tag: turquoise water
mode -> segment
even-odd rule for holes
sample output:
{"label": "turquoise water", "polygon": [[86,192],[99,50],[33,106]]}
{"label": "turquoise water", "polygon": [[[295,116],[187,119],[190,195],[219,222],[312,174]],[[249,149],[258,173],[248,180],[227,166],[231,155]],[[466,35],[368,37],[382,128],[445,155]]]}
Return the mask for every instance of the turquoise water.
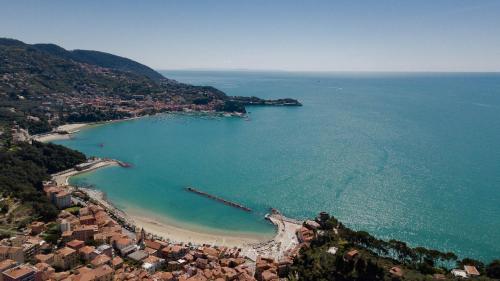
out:
{"label": "turquoise water", "polygon": [[[249,121],[240,118],[163,115],[92,128],[79,133],[74,140],[57,142],[92,155],[111,157],[132,163],[133,169],[109,168],[76,177],[72,181],[79,184],[92,184],[105,191],[110,199],[125,209],[139,208],[199,227],[228,231],[257,233],[270,235],[274,230],[262,217],[272,206],[290,217],[305,218],[313,216],[320,211],[329,211],[353,228],[366,230],[380,237],[404,240],[411,244],[455,251],[460,255],[489,260],[500,255],[500,74],[344,74],[167,71],[165,75],[183,82],[215,86],[231,95],[253,95],[270,98],[291,97],[303,101],[304,107],[250,107]],[[227,199],[242,203],[256,211],[249,214],[184,191],[185,186],[192,186]]]}

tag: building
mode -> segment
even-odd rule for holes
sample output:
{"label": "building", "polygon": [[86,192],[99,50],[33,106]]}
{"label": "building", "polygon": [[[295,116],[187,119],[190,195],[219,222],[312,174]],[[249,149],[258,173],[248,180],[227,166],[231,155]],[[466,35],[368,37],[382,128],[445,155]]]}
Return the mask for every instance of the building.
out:
{"label": "building", "polygon": [[54,263],[54,254],[50,254],[52,253],[48,254],[41,254],[35,255],[35,261],[38,263],[44,263],[49,265],[53,265]]}
{"label": "building", "polygon": [[2,275],[4,281],[41,281],[41,273],[36,267],[28,265],[21,265],[14,268],[8,269],[9,270],[3,272]]}
{"label": "building", "polygon": [[71,196],[63,187],[51,186],[50,185],[44,187],[44,191],[51,202],[61,209],[66,208],[71,206]]}
{"label": "building", "polygon": [[14,262],[16,261],[10,259],[6,259],[6,260],[0,262],[0,281],[3,281],[3,275],[1,273],[9,269],[13,268],[17,266],[17,262]]}
{"label": "building", "polygon": [[143,263],[142,268],[146,270],[147,272],[151,274],[153,273],[164,264],[165,260],[157,257],[155,256],[149,256],[143,260]]}
{"label": "building", "polygon": [[72,205],[71,200],[71,196],[68,192],[64,191],[61,191],[55,195],[55,205],[60,209],[62,209],[70,207]]}
{"label": "building", "polygon": [[85,246],[85,243],[83,241],[79,240],[76,240],[76,239],[66,243],[66,246],[71,248],[75,250],[78,250],[84,246]]}
{"label": "building", "polygon": [[464,271],[466,272],[467,276],[471,277],[475,277],[480,275],[480,274],[476,267],[471,265],[464,265]]}
{"label": "building", "polygon": [[48,280],[49,280],[52,275],[53,274],[55,273],[55,269],[48,264],[44,263],[39,263],[35,264],[35,266],[41,273],[41,278],[43,281]]}
{"label": "building", "polygon": [[185,247],[178,245],[169,245],[161,250],[162,257],[168,261],[180,259],[181,258],[186,254],[187,250]]}
{"label": "building", "polygon": [[54,265],[65,270],[74,267],[78,262],[78,256],[76,251],[75,250],[68,247],[64,247],[56,251],[56,253],[54,259]]}
{"label": "building", "polygon": [[36,235],[41,233],[41,232],[45,231],[45,224],[43,222],[35,221],[30,225],[31,233],[32,235]]}
{"label": "building", "polygon": [[121,257],[117,256],[113,258],[111,262],[113,269],[115,269],[115,270],[122,267],[123,263],[123,259]]}
{"label": "building", "polygon": [[75,239],[83,241],[88,241],[92,240],[94,235],[97,231],[98,228],[97,225],[83,225],[76,228],[72,231],[72,238]]}
{"label": "building", "polygon": [[138,262],[143,260],[148,257],[148,253],[146,251],[142,250],[139,250],[132,253],[127,256],[128,258]]}
{"label": "building", "polygon": [[10,259],[15,261],[18,263],[24,263],[24,255],[23,248],[21,247],[4,246],[0,246],[0,261],[7,260],[5,259]]}
{"label": "building", "polygon": [[134,243],[132,239],[125,237],[121,237],[123,238],[116,239],[114,242],[115,247],[119,250],[120,250],[126,247],[134,244]]}
{"label": "building", "polygon": [[467,278],[467,272],[466,274],[465,270],[457,269],[452,269],[451,272],[452,275],[456,277],[465,278]]}
{"label": "building", "polygon": [[61,232],[63,232],[70,231],[71,229],[71,224],[68,220],[64,219],[62,221],[61,219],[60,228]]}
{"label": "building", "polygon": [[124,256],[126,256],[136,251],[139,248],[135,245],[130,245],[128,246],[127,246],[119,250],[121,255]]}
{"label": "building", "polygon": [[111,258],[108,256],[103,254],[99,254],[101,255],[96,256],[91,262],[92,267],[97,268],[101,266],[106,264],[109,265],[111,264]]}
{"label": "building", "polygon": [[87,261],[93,259],[93,254],[95,250],[95,247],[93,246],[85,246],[79,249],[79,253],[81,258]]}
{"label": "building", "polygon": [[297,230],[297,236],[300,242],[305,242],[307,243],[312,241],[314,237],[314,231],[304,226]]}
{"label": "building", "polygon": [[97,251],[101,254],[107,255],[108,257],[112,258],[113,254],[113,250],[111,246],[106,244],[105,244],[98,246],[96,250]]}
{"label": "building", "polygon": [[343,257],[345,261],[351,261],[358,257],[359,255],[359,251],[354,249],[351,250],[344,254],[344,257]]}
{"label": "building", "polygon": [[94,216],[92,215],[86,215],[84,216],[80,216],[79,220],[81,225],[91,225],[96,224],[96,220]]}

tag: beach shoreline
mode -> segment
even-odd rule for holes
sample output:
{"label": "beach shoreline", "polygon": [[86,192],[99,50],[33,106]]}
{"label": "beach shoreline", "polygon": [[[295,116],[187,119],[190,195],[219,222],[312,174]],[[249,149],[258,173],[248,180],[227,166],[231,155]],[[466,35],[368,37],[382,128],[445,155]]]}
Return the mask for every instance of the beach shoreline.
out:
{"label": "beach shoreline", "polygon": [[233,247],[241,249],[241,254],[251,260],[255,261],[258,256],[269,257],[278,260],[283,258],[292,251],[296,250],[300,243],[296,234],[298,230],[302,227],[302,221],[287,218],[275,210],[265,216],[276,228],[275,234],[271,237],[259,236],[250,234],[222,233],[215,233],[198,229],[197,230],[178,226],[174,223],[170,223],[153,217],[149,217],[144,213],[137,212],[137,210],[123,210],[116,207],[105,196],[103,192],[95,189],[83,188],[79,187],[77,190],[86,194],[93,201],[104,207],[107,211],[120,220],[122,225],[128,229],[136,232],[142,229],[147,233],[151,234],[157,239],[177,244],[202,245]]}
{"label": "beach shoreline", "polygon": [[[241,249],[243,255],[255,261],[258,255],[279,259],[284,256],[286,252],[294,249],[299,243],[295,232],[302,226],[302,222],[287,219],[276,211],[265,216],[275,227],[276,233],[269,235],[254,233],[234,233],[200,228],[195,227],[191,228],[188,223],[170,221],[168,217],[155,218],[145,210],[144,211],[131,209],[121,210],[108,200],[103,192],[95,189],[77,187],[71,189],[83,192],[93,201],[104,207],[111,214],[120,221],[123,227],[136,231],[143,229],[157,238],[175,243],[198,245],[204,244],[218,246],[235,247]],[[59,186],[68,186],[70,177],[80,174],[94,171],[101,168],[113,166],[125,166],[120,161],[112,159],[98,158],[88,162],[89,166],[83,169],[71,169],[52,175],[52,180]],[[140,117],[93,123],[68,124],[58,128],[68,133],[61,134],[57,131],[33,139],[40,141],[47,142],[60,139],[70,139],[72,134],[89,127],[99,125],[130,120],[145,117]]]}
{"label": "beach shoreline", "polygon": [[[85,193],[93,202],[97,203],[106,209],[113,217],[117,218],[121,225],[131,231],[138,231],[142,229],[159,239],[175,243],[195,245],[207,245],[231,247],[239,248],[244,256],[252,260],[256,260],[258,256],[271,257],[278,260],[294,249],[300,244],[296,234],[297,230],[302,226],[302,222],[287,218],[283,216],[278,212],[274,210],[271,214],[265,216],[276,228],[276,232],[273,236],[261,235],[250,233],[228,233],[198,229],[192,229],[168,222],[168,218],[162,219],[158,219],[148,215],[147,213],[132,209],[124,210],[117,208],[113,203],[108,200],[103,192],[99,190],[81,187],[76,187],[71,189]],[[88,168],[81,170],[72,169],[52,175],[52,180],[59,186],[67,186],[70,177],[75,175],[94,171],[101,168],[120,165],[120,161],[109,159],[98,159]]]}
{"label": "beach shoreline", "polygon": [[54,129],[50,132],[31,136],[31,140],[45,143],[60,140],[68,140],[72,138],[74,134],[79,132],[84,129],[97,126],[120,122],[135,120],[141,118],[153,116],[161,114],[191,115],[199,115],[231,117],[246,117],[246,114],[228,113],[215,112],[201,111],[182,111],[178,112],[174,111],[166,111],[164,112],[160,112],[153,115],[145,115],[134,117],[104,121],[95,122],[87,123],[77,123],[67,124],[61,125]]}

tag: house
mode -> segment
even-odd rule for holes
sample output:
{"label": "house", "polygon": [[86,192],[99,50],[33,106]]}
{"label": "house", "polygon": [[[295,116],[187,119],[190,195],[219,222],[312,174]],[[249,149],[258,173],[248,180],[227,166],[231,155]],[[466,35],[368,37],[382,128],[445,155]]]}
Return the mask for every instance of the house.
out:
{"label": "house", "polygon": [[320,228],[320,224],[318,222],[311,220],[307,220],[304,222],[304,226],[309,229],[313,230],[317,230],[316,229]]}
{"label": "house", "polygon": [[39,255],[35,255],[35,259],[37,263],[45,263],[51,265],[55,264],[54,263],[54,254],[37,254]]}
{"label": "house", "polygon": [[130,245],[123,248],[119,250],[121,255],[124,256],[126,256],[136,251],[138,248],[137,246],[133,244],[134,245]]}
{"label": "house", "polygon": [[466,272],[467,276],[472,277],[479,276],[480,274],[476,267],[471,265],[464,265],[464,271]]}
{"label": "house", "polygon": [[297,235],[300,242],[304,242],[307,243],[313,240],[314,236],[314,231],[306,227],[302,226],[301,228],[297,230]]}
{"label": "house", "polygon": [[81,225],[73,230],[72,233],[72,238],[75,239],[83,241],[88,241],[92,240],[94,235],[97,231],[98,229],[97,225]]}
{"label": "house", "polygon": [[114,242],[115,247],[119,250],[123,249],[124,248],[134,244],[133,240],[127,237],[123,237],[116,239]]}
{"label": "house", "polygon": [[142,250],[139,250],[132,253],[127,256],[128,258],[133,260],[136,261],[141,261],[148,257],[148,253],[146,251]]}
{"label": "house", "polygon": [[354,249],[351,250],[344,254],[344,260],[347,261],[351,261],[355,259],[355,258],[359,256],[359,251]]}
{"label": "house", "polygon": [[3,277],[1,273],[7,270],[17,266],[18,263],[13,260],[9,259],[7,259],[5,260],[0,262],[0,281],[3,281]]}
{"label": "house", "polygon": [[54,265],[60,268],[65,269],[69,269],[75,266],[78,262],[78,258],[77,251],[73,249],[68,247],[64,247],[56,251],[54,259]]}
{"label": "house", "polygon": [[41,281],[41,273],[36,267],[28,265],[21,265],[7,270],[2,273],[3,280],[6,281]]}
{"label": "house", "polygon": [[95,250],[95,247],[93,246],[84,246],[78,250],[79,253],[81,258],[87,261],[92,259],[92,254]]}
{"label": "house", "polygon": [[70,231],[71,229],[71,222],[65,219],[62,219],[60,223],[60,228],[61,232],[63,232]]}
{"label": "house", "polygon": [[143,259],[143,263],[142,268],[146,270],[147,272],[151,274],[155,272],[160,266],[164,264],[165,260],[157,257],[155,256],[148,256],[147,258]]}
{"label": "house", "polygon": [[79,273],[78,274],[73,276],[72,280],[75,281],[112,281],[113,279],[114,272],[112,268],[107,265],[104,265],[94,269],[87,268],[85,267],[78,269]]}
{"label": "house", "polygon": [[36,235],[42,233],[44,230],[45,232],[45,224],[42,222],[36,221],[32,223],[31,223],[30,227],[31,231],[30,231],[32,235]]}
{"label": "house", "polygon": [[79,240],[75,239],[71,241],[66,243],[66,246],[71,248],[75,250],[78,250],[84,246],[86,246],[85,245],[84,241]]}
{"label": "house", "polygon": [[91,215],[88,215],[84,216],[80,216],[79,221],[81,225],[91,225],[96,224],[96,219]]}
{"label": "house", "polygon": [[393,267],[389,270],[389,272],[393,278],[394,278],[398,279],[403,277],[404,273],[400,267],[395,266]]}
{"label": "house", "polygon": [[116,270],[117,269],[122,267],[123,263],[123,259],[121,257],[117,256],[113,258],[111,262],[112,268]]}
{"label": "house", "polygon": [[25,257],[24,259],[24,255],[23,248],[22,247],[2,246],[0,246],[0,261],[7,260],[5,259],[10,259],[15,261],[19,263],[24,263]]}
{"label": "house", "polygon": [[465,270],[457,269],[452,269],[451,272],[452,275],[456,277],[467,278],[467,274]]}
{"label": "house", "polygon": [[185,247],[178,245],[168,245],[168,246],[162,249],[161,251],[162,257],[169,261],[172,260],[176,260],[181,258],[186,254],[187,250]]}
{"label": "house", "polygon": [[38,263],[34,265],[42,274],[41,275],[41,280],[46,281],[44,280],[49,280],[52,275],[53,274],[55,273],[55,269],[48,264],[44,263]]}
{"label": "house", "polygon": [[111,258],[108,256],[103,254],[99,254],[101,255],[96,256],[91,262],[92,267],[96,268],[106,264],[110,265],[111,263]]}
{"label": "house", "polygon": [[113,254],[113,250],[111,246],[106,244],[104,244],[99,246],[98,246],[96,250],[101,254],[107,255],[108,257],[112,258]]}

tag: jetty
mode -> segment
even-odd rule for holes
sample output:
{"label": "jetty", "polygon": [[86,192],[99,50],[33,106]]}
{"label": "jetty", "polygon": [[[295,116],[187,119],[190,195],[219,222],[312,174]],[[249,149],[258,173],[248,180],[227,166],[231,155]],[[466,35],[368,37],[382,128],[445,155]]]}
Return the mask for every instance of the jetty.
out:
{"label": "jetty", "polygon": [[222,203],[229,206],[243,210],[249,212],[253,211],[249,208],[240,204],[226,200],[222,198],[207,193],[196,189],[192,187],[186,187],[186,190],[194,193],[208,198]]}

